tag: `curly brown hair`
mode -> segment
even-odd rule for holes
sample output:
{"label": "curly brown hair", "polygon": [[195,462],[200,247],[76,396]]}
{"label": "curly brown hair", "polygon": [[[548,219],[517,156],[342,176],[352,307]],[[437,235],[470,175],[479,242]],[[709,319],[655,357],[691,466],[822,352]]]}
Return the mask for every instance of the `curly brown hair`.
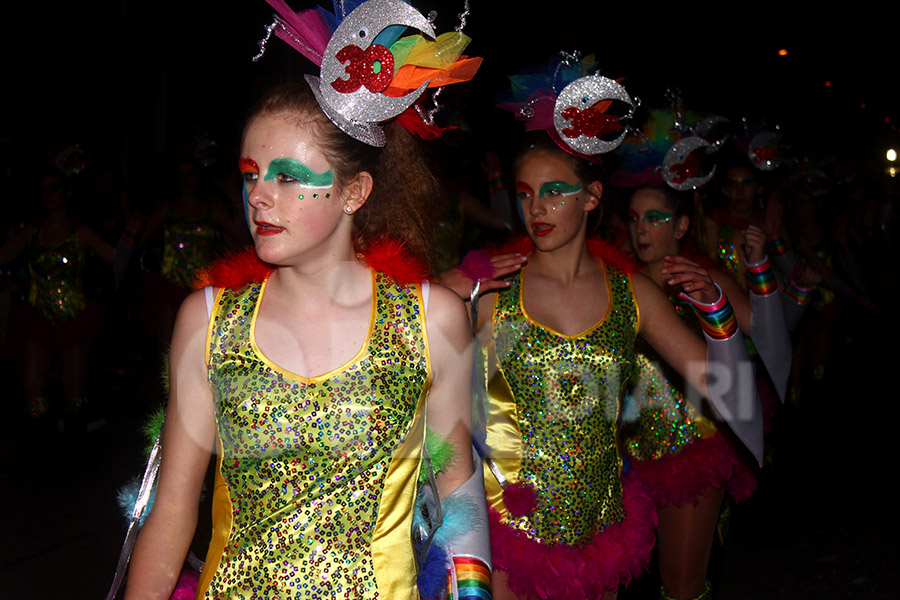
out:
{"label": "curly brown hair", "polygon": [[355,249],[363,254],[379,241],[387,238],[403,240],[408,252],[434,272],[433,247],[439,209],[439,187],[422,151],[418,148],[419,140],[395,122],[383,126],[388,141],[383,148],[374,147],[351,138],[330,121],[320,108],[308,84],[301,80],[280,84],[269,90],[251,111],[247,121],[247,127],[257,116],[287,113],[312,128],[320,143],[320,147],[333,169],[338,186],[353,179],[358,173],[367,172],[373,177],[373,189],[366,202],[354,215],[353,240]]}

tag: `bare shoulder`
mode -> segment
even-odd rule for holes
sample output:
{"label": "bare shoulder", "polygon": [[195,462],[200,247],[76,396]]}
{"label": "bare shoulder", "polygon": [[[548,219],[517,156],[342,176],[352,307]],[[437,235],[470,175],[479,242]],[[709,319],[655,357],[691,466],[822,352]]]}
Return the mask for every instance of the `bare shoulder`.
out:
{"label": "bare shoulder", "polygon": [[464,302],[455,292],[439,284],[432,283],[428,302],[426,319],[430,329],[435,329],[446,337],[452,339],[461,339],[469,336],[470,328],[468,314]]}
{"label": "bare shoulder", "polygon": [[632,283],[634,290],[637,303],[641,306],[658,301],[668,302],[663,292],[655,282],[643,273],[636,273],[631,275]]}
{"label": "bare shoulder", "polygon": [[677,320],[675,313],[667,297],[657,284],[643,273],[632,274],[632,283],[635,294],[635,300],[640,314],[639,327],[639,332],[646,337],[649,331],[664,326],[670,325],[673,317]]}
{"label": "bare shoulder", "polygon": [[[200,289],[189,294],[181,304],[177,314],[173,336],[173,350],[178,340],[195,339],[199,336],[205,337],[209,321],[209,312],[210,308],[207,304],[207,293],[205,289]],[[212,297],[215,298],[218,289],[212,288]]]}

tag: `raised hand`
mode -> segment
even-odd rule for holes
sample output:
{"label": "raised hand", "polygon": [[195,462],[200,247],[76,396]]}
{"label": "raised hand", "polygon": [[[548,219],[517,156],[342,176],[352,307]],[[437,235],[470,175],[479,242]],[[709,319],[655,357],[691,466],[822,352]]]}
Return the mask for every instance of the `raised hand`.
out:
{"label": "raised hand", "polygon": [[719,291],[715,286],[707,270],[696,263],[682,256],[675,255],[665,257],[661,272],[669,277],[667,283],[672,286],[681,286],[682,290],[696,300],[707,304],[715,302],[719,296]]}
{"label": "raised hand", "polygon": [[765,256],[765,250],[766,232],[762,229],[751,224],[743,233],[744,237],[744,244],[743,246],[745,258],[749,264],[756,264],[762,261]]}
{"label": "raised hand", "polygon": [[440,283],[454,291],[465,300],[469,300],[475,281],[481,281],[480,289],[481,293],[508,287],[510,283],[501,278],[520,269],[527,260],[526,255],[516,253],[495,255],[490,257],[482,253],[474,254],[470,252],[459,266],[440,273]]}

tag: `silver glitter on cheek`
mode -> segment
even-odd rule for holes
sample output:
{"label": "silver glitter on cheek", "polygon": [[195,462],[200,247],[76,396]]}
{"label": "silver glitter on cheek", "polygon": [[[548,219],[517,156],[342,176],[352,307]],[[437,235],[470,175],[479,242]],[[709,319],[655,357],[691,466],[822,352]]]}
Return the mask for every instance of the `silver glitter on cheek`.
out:
{"label": "silver glitter on cheek", "polygon": [[[625,103],[634,108],[635,104],[623,86],[611,79],[597,75],[580,78],[567,85],[560,93],[555,105],[553,114],[554,126],[561,138],[573,149],[581,154],[592,155],[613,150],[622,142],[626,134],[625,129],[615,140],[605,140],[590,131],[577,131],[572,135],[572,129],[579,129],[570,117],[562,115],[570,109],[586,111],[598,103],[607,100],[617,100]],[[623,117],[614,117],[621,120],[628,118],[630,114]]]}

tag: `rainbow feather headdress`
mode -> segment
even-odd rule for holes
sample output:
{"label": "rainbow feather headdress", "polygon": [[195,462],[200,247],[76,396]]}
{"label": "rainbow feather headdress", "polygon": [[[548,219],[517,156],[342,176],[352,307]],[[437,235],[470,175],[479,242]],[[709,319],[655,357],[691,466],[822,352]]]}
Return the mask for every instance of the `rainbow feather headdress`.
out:
{"label": "rainbow feather headdress", "polygon": [[526,131],[545,130],[563,150],[598,163],[600,154],[614,150],[626,137],[626,123],[640,103],[631,97],[620,83],[596,73],[596,62],[593,55],[582,58],[579,52],[573,54],[561,53],[560,57],[552,59],[547,66],[528,69],[509,77],[511,88],[509,94],[498,102],[498,107],[513,113],[517,120],[524,121]]}
{"label": "rainbow feather headdress", "polygon": [[[433,124],[440,88],[433,95],[435,107],[426,112],[418,102],[427,88],[437,88],[472,79],[483,59],[462,55],[471,39],[462,32],[468,12],[467,3],[457,30],[436,36],[430,21],[403,0],[334,0],[334,14],[321,7],[294,12],[284,0],[265,0],[277,11],[254,61],[262,57],[267,43],[273,33],[321,68],[319,76],[306,75],[307,80],[325,114],[342,130],[359,141],[375,146],[384,146],[385,136],[380,124],[392,119],[424,138],[438,137],[442,130]],[[403,36],[409,27],[422,33]]]}

